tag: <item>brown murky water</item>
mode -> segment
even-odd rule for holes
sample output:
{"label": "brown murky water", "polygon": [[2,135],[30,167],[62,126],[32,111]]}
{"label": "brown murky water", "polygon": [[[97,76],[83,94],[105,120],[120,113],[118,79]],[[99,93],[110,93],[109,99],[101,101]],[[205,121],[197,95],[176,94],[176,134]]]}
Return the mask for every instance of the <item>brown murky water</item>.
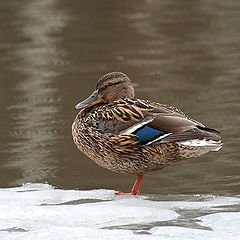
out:
{"label": "brown murky water", "polygon": [[141,190],[143,193],[166,194],[196,193],[239,194],[240,188],[239,130],[240,106],[240,2],[232,0],[192,1],[153,1],[149,0],[133,1],[113,1],[107,0],[99,1],[27,0],[21,1],[0,1],[0,50],[1,54],[0,63],[0,109],[1,113],[0,126],[1,137],[0,144],[0,187],[18,186],[27,182],[47,182],[57,187],[85,189],[103,188],[128,191],[136,179],[132,176],[117,174],[99,167],[77,150],[72,141],[71,132],[71,124],[77,112],[72,109],[75,104],[89,95],[94,88],[98,77],[107,72],[116,70],[126,72],[135,84],[137,97],[170,104],[178,107],[191,117],[221,131],[224,144],[223,149],[216,153],[210,153],[204,156],[171,166],[158,172],[150,174],[144,178]]}

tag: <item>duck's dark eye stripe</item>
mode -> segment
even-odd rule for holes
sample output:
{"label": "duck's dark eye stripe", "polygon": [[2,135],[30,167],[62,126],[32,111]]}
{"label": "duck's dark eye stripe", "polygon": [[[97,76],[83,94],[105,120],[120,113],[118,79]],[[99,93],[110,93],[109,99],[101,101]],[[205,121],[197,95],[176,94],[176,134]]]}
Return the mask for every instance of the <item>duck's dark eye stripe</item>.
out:
{"label": "duck's dark eye stripe", "polygon": [[112,86],[122,83],[122,81],[117,81],[119,82],[110,83],[103,87],[99,89],[99,92],[101,92],[111,86]]}
{"label": "duck's dark eye stripe", "polygon": [[103,91],[108,87],[106,86],[104,87],[103,87],[99,89],[98,88],[98,93],[102,92]]}
{"label": "duck's dark eye stripe", "polygon": [[112,86],[117,84],[115,83],[111,83],[107,84],[107,87]]}

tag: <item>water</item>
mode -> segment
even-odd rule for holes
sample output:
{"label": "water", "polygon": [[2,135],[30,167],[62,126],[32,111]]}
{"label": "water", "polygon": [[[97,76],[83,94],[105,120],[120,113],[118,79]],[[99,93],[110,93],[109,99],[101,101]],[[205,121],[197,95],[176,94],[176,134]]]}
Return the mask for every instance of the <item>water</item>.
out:
{"label": "water", "polygon": [[[240,172],[239,149],[240,131],[239,127],[240,85],[239,75],[240,49],[239,38],[240,2],[232,0],[192,1],[159,1],[143,0],[137,3],[133,1],[80,1],[46,0],[40,1],[31,0],[17,1],[0,1],[1,16],[0,47],[1,54],[0,63],[0,108],[1,114],[0,123],[0,188],[20,187],[24,183],[47,183],[57,188],[66,189],[61,193],[67,197],[69,189],[79,189],[82,195],[86,193],[81,190],[109,189],[106,194],[110,194],[112,190],[129,191],[136,177],[113,173],[98,166],[78,151],[72,141],[71,132],[71,124],[77,112],[73,110],[74,105],[89,95],[95,87],[97,78],[108,71],[122,71],[129,75],[134,83],[137,97],[177,106],[190,116],[221,132],[224,144],[223,148],[218,152],[210,153],[201,157],[173,165],[158,172],[144,176],[140,192],[145,196],[151,196],[161,205],[165,201],[172,201],[180,195],[182,203],[188,202],[190,197],[198,194],[200,198],[223,197],[224,201],[237,198],[240,190]],[[159,217],[158,221],[169,231],[177,234],[179,230],[172,230],[172,223]],[[220,207],[214,215],[218,226],[225,226],[218,217],[224,212]],[[22,228],[12,218],[8,226],[0,226],[0,229],[11,228]],[[151,225],[146,234],[160,234],[159,226]],[[202,222],[205,227],[215,221],[206,217]],[[178,226],[186,227],[184,218],[178,218]],[[142,229],[138,225],[129,230],[133,233]],[[232,237],[236,233],[235,224],[229,231]],[[228,216],[235,212],[239,212],[239,208],[230,209]],[[118,199],[116,209],[112,210],[112,218],[118,210]],[[188,230],[194,232],[199,227],[191,226]],[[26,202],[31,210],[35,203]],[[190,209],[187,213],[194,213],[195,209]],[[33,228],[25,229],[30,234]],[[135,220],[131,223],[125,222],[125,225],[132,225]],[[119,221],[116,217],[116,227]],[[239,218],[237,213],[233,217]],[[44,199],[49,197],[43,194]]]}

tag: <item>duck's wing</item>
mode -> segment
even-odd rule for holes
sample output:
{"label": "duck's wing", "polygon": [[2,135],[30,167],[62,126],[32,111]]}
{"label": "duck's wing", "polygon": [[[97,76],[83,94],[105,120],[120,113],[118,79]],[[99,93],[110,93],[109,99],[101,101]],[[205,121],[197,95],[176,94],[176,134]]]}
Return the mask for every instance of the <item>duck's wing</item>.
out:
{"label": "duck's wing", "polygon": [[[219,132],[213,129],[207,128],[201,123],[195,120],[191,119],[180,110],[174,107],[166,105],[156,103],[152,103],[155,107],[153,111],[156,113],[156,117],[154,119],[149,125],[151,127],[159,130],[165,132],[165,135],[159,137],[159,139],[162,143],[165,142],[177,142],[190,140],[197,139],[202,139],[218,141],[221,139]],[[166,113],[162,113],[163,109],[167,111]],[[158,139],[156,138],[151,142],[154,142]]]}
{"label": "duck's wing", "polygon": [[109,105],[107,110],[111,109],[111,114],[108,113],[112,120],[110,121],[103,122],[98,127],[104,131],[108,131],[117,134],[131,134],[137,136],[140,144],[147,144],[147,145],[158,142],[176,142],[197,139],[220,140],[219,133],[215,130],[207,128],[202,124],[196,121],[191,119],[180,110],[174,107],[170,106],[137,99],[125,99]]}

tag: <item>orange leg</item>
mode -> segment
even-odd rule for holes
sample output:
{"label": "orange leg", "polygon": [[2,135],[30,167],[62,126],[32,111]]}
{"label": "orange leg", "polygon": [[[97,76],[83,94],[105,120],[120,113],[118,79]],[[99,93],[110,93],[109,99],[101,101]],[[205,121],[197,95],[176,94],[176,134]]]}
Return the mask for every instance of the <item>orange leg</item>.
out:
{"label": "orange leg", "polygon": [[138,195],[140,194],[139,190],[140,186],[143,176],[144,175],[139,175],[138,174],[137,179],[130,193],[117,192],[116,195],[129,195],[127,194],[132,195]]}

